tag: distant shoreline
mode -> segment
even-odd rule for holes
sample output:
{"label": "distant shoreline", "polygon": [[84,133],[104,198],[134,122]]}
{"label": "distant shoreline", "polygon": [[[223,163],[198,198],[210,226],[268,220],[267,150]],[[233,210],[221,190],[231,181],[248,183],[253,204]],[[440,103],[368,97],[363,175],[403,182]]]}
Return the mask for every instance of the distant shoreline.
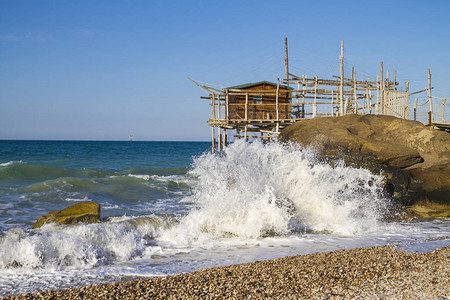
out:
{"label": "distant shoreline", "polygon": [[393,246],[378,246],[309,254],[223,267],[211,268],[190,273],[123,282],[96,285],[71,289],[50,291],[6,297],[6,299],[157,299],[204,298],[244,298],[248,297],[263,298],[287,298],[291,299],[328,298],[397,298],[401,297],[427,299],[447,298],[450,294],[450,266],[449,262],[450,246],[426,253],[407,254]]}

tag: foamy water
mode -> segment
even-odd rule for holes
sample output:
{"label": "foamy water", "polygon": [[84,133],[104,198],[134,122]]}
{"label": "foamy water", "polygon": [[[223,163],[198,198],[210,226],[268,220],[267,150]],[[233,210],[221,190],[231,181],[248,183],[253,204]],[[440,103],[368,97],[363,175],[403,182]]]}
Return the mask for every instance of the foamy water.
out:
{"label": "foamy water", "polygon": [[[391,201],[382,195],[382,176],[365,170],[340,166],[332,167],[317,160],[313,151],[293,145],[246,143],[239,141],[229,146],[223,156],[206,154],[196,157],[187,173],[151,174],[155,171],[129,169],[113,172],[103,169],[81,171],[72,169],[64,170],[67,176],[60,176],[61,170],[52,166],[51,172],[58,175],[19,186],[23,203],[28,199],[41,199],[42,195],[70,204],[84,200],[102,201],[102,213],[113,215],[102,223],[71,226],[59,226],[50,224],[33,231],[29,226],[11,226],[7,214],[19,208],[14,201],[0,203],[2,231],[0,239],[0,296],[44,289],[77,286],[144,276],[157,276],[191,271],[203,268],[272,258],[290,255],[374,245],[394,244],[409,251],[425,251],[449,245],[450,236],[449,223],[446,219],[412,223],[385,223],[383,217],[390,214]],[[26,161],[18,163],[7,161],[0,168],[11,168],[15,165],[26,166]],[[144,201],[140,200],[145,191],[152,195]]]}

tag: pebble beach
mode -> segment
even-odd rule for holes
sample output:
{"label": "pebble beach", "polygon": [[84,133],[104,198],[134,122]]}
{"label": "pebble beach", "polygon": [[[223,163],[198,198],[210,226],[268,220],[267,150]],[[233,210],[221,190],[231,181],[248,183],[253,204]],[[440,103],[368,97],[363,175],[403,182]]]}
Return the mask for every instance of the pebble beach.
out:
{"label": "pebble beach", "polygon": [[289,299],[334,299],[353,298],[376,299],[380,298],[413,299],[450,299],[450,266],[449,261],[450,247],[442,248],[431,252],[409,254],[392,246],[378,246],[362,248],[317,253],[222,267],[211,268],[194,272],[170,276],[96,285],[71,289],[47,291],[8,297],[3,299],[209,299],[232,298],[239,299],[250,298],[257,299],[266,298]]}

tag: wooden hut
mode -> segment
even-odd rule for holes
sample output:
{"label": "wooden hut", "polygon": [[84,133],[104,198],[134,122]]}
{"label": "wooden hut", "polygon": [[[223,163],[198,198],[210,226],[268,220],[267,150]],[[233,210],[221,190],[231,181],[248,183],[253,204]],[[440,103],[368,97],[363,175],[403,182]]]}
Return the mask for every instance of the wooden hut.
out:
{"label": "wooden hut", "polygon": [[229,92],[228,103],[228,120],[271,120],[290,119],[291,115],[291,92],[292,88],[274,83],[266,81],[259,81],[261,82],[250,83],[229,87],[225,89]]}

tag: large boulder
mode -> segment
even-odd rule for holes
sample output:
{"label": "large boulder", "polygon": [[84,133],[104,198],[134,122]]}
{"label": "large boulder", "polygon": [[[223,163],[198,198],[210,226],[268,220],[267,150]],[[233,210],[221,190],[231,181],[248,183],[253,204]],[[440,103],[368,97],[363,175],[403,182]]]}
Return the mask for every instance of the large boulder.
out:
{"label": "large boulder", "polygon": [[100,222],[100,206],[98,203],[90,201],[75,204],[64,209],[60,211],[54,211],[50,212],[45,216],[41,216],[32,227],[33,229],[38,228],[48,223],[68,224],[83,223],[95,223]]}
{"label": "large boulder", "polygon": [[386,184],[399,199],[405,204],[411,205],[421,203],[439,203],[450,208],[450,134],[445,132],[432,129],[419,122],[401,119],[392,116],[370,115],[348,115],[342,117],[320,118],[302,120],[289,126],[282,131],[280,137],[282,141],[292,141],[302,145],[316,148],[318,156],[331,162],[338,160],[344,160],[350,166],[366,168],[376,173],[382,172],[386,178]]}

